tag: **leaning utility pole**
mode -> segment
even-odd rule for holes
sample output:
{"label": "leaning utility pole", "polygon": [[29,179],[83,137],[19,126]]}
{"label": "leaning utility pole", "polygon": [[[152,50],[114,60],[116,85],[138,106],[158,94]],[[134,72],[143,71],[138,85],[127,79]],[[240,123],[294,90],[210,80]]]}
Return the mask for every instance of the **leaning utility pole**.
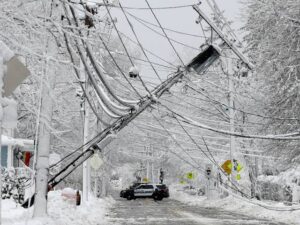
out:
{"label": "leaning utility pole", "polygon": [[[220,54],[219,50],[212,46],[210,46],[202,52],[193,59],[188,65],[183,68],[179,68],[177,72],[159,85],[152,91],[151,95],[148,95],[141,99],[139,103],[134,107],[133,107],[131,112],[122,116],[105,129],[86,146],[85,146],[87,150],[83,152],[74,159],[69,163],[59,172],[55,175],[48,181],[48,185],[53,188],[66,178],[70,174],[85,161],[95,154],[99,150],[101,150],[115,138],[117,133],[119,132],[130,123],[138,116],[152,105],[157,103],[158,99],[167,91],[173,86],[183,79],[190,71],[195,71],[200,74],[208,68],[219,58]],[[22,206],[26,208],[30,206],[29,201],[27,199]]]}

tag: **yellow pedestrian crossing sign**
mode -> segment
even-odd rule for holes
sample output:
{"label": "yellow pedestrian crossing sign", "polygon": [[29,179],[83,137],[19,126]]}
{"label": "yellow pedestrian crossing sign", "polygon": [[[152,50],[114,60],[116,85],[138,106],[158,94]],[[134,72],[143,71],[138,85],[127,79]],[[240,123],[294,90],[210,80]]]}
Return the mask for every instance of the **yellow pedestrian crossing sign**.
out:
{"label": "yellow pedestrian crossing sign", "polygon": [[186,178],[190,180],[193,180],[195,178],[195,174],[193,172],[189,172],[186,174]]}
{"label": "yellow pedestrian crossing sign", "polygon": [[149,179],[148,178],[144,178],[142,179],[143,183],[149,183]]}

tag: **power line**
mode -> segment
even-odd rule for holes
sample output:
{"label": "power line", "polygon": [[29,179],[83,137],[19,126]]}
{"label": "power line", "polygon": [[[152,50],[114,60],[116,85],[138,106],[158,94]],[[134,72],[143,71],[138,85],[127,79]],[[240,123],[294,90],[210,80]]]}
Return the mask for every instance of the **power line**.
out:
{"label": "power line", "polygon": [[[91,100],[90,100],[88,95],[82,83],[80,82],[79,82],[81,89],[82,89],[87,101],[91,108],[93,112],[99,120],[101,122],[106,126],[108,125],[98,114],[96,110],[92,104]],[[71,46],[70,46],[68,38],[65,32],[64,34],[64,38],[67,48],[67,50],[70,56],[70,58],[74,65],[75,61],[73,55]],[[79,80],[80,80],[80,73],[76,67],[73,67],[75,71],[76,78]]]}
{"label": "power line", "polygon": [[[176,40],[172,38],[169,37],[169,40],[173,41],[173,42],[183,46],[189,48],[193,50],[199,51],[199,49],[184,43]],[[157,34],[162,37],[166,38],[166,36],[158,31],[154,29],[143,22],[141,21],[136,20],[138,21],[138,22],[153,32]]]}
{"label": "power line", "polygon": [[[156,10],[166,10],[175,9],[188,8],[201,3],[194,3],[196,4],[179,5],[172,6],[158,7],[154,7],[151,9]],[[100,3],[96,1],[90,0],[87,1],[90,3],[94,3],[98,6],[101,6],[105,4],[108,4],[109,7],[116,8],[120,8],[120,6],[112,4],[104,3]],[[137,7],[123,6],[124,9],[135,10],[149,10],[149,8],[145,7]],[[76,4],[81,4],[81,3],[70,1],[71,3]]]}
{"label": "power line", "polygon": [[143,53],[145,57],[149,63],[153,70],[156,75],[161,82],[162,82],[162,80],[159,75],[157,71],[151,62],[140,41],[134,29],[133,25],[130,21],[121,4],[120,2],[119,5],[120,6],[123,13],[133,33]]}
{"label": "power line", "polygon": [[[189,33],[176,30],[165,27],[163,27],[165,30],[175,33],[188,36],[199,38],[204,38],[207,39],[205,38],[207,37],[203,36],[197,34],[193,34]],[[136,20],[138,20],[150,25],[154,26],[155,27],[160,28],[159,26],[155,24],[143,19],[132,14],[128,12],[125,12],[128,14]]]}
{"label": "power line", "polygon": [[196,165],[198,164],[197,161],[195,161],[193,157],[186,151],[185,150],[177,141],[170,133],[160,121],[153,113],[152,111],[151,114],[156,121],[163,129],[171,139],[175,142],[177,146],[179,146],[184,153],[189,156],[190,159],[195,163],[196,163]]}
{"label": "power line", "polygon": [[183,66],[185,65],[182,59],[174,46],[167,34],[161,24],[156,15],[152,9],[148,1],[149,0],[145,0],[145,1],[147,4],[149,8],[155,19],[159,25],[162,31],[167,39],[169,43],[173,49],[178,58],[181,62]]}
{"label": "power line", "polygon": [[[199,106],[197,106],[191,103],[185,101],[185,103],[197,109],[201,109],[199,110],[206,112],[209,116],[209,114],[217,117],[220,118],[220,116],[220,115],[210,111],[207,109],[205,109]],[[176,105],[182,107],[186,109],[186,106],[184,105],[170,100],[162,99],[162,101],[165,101],[170,103],[174,105]],[[177,96],[178,99],[182,101],[182,99]],[[221,117],[223,120],[224,118]]]}
{"label": "power line", "polygon": [[[144,47],[144,50],[153,56],[170,65],[172,67],[167,67],[170,68],[177,68],[177,66],[170,62],[162,58],[156,54],[149,50]],[[138,43],[133,40],[128,36],[120,31],[119,31],[122,36],[123,36],[130,41],[136,45],[138,45]],[[156,63],[152,62],[154,64]],[[157,65],[158,65],[160,64],[155,64]]]}
{"label": "power line", "polygon": [[234,107],[231,107],[219,101],[212,99],[209,97],[205,95],[199,91],[195,89],[189,85],[187,85],[189,88],[198,93],[210,99],[210,101],[220,104],[228,108],[230,108],[243,113],[254,116],[263,118],[267,119],[282,120],[295,120],[300,121],[300,119],[294,118],[287,118],[273,117],[265,116],[258,114],[253,113],[238,109]]}
{"label": "power line", "polygon": [[[199,4],[200,3],[195,3],[195,4],[183,5],[174,6],[158,7],[152,7],[152,10],[165,10],[174,9],[187,8],[191,7],[196,4]],[[135,7],[123,6],[124,9],[135,10],[149,10],[149,8],[147,7]],[[114,5],[111,7],[118,8],[119,8],[118,6]]]}
{"label": "power line", "polygon": [[[106,2],[105,0],[104,3],[104,4],[110,18],[115,30],[116,30],[116,32],[123,47],[133,67],[135,67],[135,64],[134,64],[132,59],[128,51],[122,38],[116,25],[114,20],[113,19],[110,11]],[[137,75],[139,78],[146,91],[151,94],[149,90],[142,79],[138,73]]]}
{"label": "power line", "polygon": [[[92,84],[98,95],[105,105],[113,112],[118,115],[123,115],[123,113],[118,112],[116,109],[123,111],[125,111],[132,108],[132,104],[136,104],[136,102],[134,102],[127,100],[122,99],[117,96],[112,90],[110,86],[105,79],[101,70],[97,64],[94,56],[88,43],[81,40],[82,44],[86,46],[87,57],[89,58],[92,65],[96,73],[104,86],[107,90],[110,95],[119,103],[123,106],[120,106],[114,103],[107,95],[101,87],[96,84],[96,81],[89,69],[83,52],[81,44],[80,46],[77,40],[75,40],[76,46],[79,53],[80,58],[92,83]],[[76,18],[76,14],[72,5],[69,5],[72,16],[75,22],[76,27],[80,28],[80,26],[77,16]],[[66,9],[65,11],[66,17],[69,23],[69,25],[73,25],[68,15],[68,13]],[[82,31],[78,30],[79,35],[82,36]]]}
{"label": "power line", "polygon": [[[151,113],[154,118],[160,125],[168,134],[180,149],[186,154],[193,160],[193,162],[197,163],[191,155],[187,152],[185,150],[177,141],[169,132],[152,112]],[[249,197],[248,195],[244,193],[240,190],[238,188],[235,184],[232,183],[233,186],[232,187],[228,186],[232,189],[242,194],[243,195],[248,197],[249,199],[250,195]],[[203,152],[207,158],[215,164],[209,157],[206,156],[208,155],[204,152]],[[219,168],[219,165],[217,164],[216,163],[217,167]],[[198,166],[197,169],[200,169]],[[203,169],[202,169],[203,171],[205,170]],[[216,179],[215,177],[214,179]]]}
{"label": "power line", "polygon": [[131,87],[136,93],[139,97],[143,97],[140,94],[132,84],[129,80],[126,75],[121,68],[113,56],[111,52],[101,36],[100,34],[99,37],[106,50],[116,66],[124,78]]}
{"label": "power line", "polygon": [[179,118],[185,123],[198,127],[203,129],[208,130],[219,133],[227,135],[245,138],[256,139],[275,140],[290,141],[295,140],[300,140],[299,131],[297,132],[285,134],[277,135],[246,135],[241,133],[233,132],[225,131],[227,130],[216,129],[200,123],[193,120],[174,111],[163,105],[166,108],[175,115]]}
{"label": "power line", "polygon": [[[177,69],[176,67],[172,67],[161,64],[156,62],[150,61],[151,63],[155,65],[160,67],[164,67],[164,68],[169,70],[173,70]],[[144,62],[149,62],[145,60],[135,56],[132,56],[130,57],[136,60]],[[127,55],[120,52],[114,52],[115,54],[122,55],[126,56]]]}
{"label": "power line", "polygon": [[[180,126],[184,131],[186,134],[198,148],[206,157],[207,158],[217,167],[219,171],[220,171],[226,176],[225,172],[222,169],[219,165],[214,158],[214,157],[210,151],[209,150],[208,146],[206,144],[205,140],[203,139],[207,149],[209,153],[212,158],[209,157],[192,137],[186,129],[182,125],[176,117],[174,117]],[[230,182],[236,189],[236,190],[242,194],[246,194],[244,193],[231,181]]]}

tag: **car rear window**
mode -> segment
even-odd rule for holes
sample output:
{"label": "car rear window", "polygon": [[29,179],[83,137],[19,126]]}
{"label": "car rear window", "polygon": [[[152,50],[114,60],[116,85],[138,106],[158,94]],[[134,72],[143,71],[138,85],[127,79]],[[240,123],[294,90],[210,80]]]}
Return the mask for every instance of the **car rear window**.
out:
{"label": "car rear window", "polygon": [[166,185],[157,185],[158,188],[162,189],[166,189],[167,188]]}
{"label": "car rear window", "polygon": [[148,189],[153,189],[153,185],[145,185],[145,187],[143,188]]}

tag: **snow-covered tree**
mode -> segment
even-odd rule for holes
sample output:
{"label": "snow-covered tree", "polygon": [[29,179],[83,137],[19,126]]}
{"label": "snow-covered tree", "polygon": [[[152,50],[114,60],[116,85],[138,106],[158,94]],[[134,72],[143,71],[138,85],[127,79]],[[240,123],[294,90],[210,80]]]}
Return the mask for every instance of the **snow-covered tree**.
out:
{"label": "snow-covered tree", "polygon": [[[280,0],[248,0],[246,4],[247,10],[247,20],[244,29],[246,33],[245,40],[248,46],[248,52],[256,67],[257,73],[256,84],[259,89],[259,93],[264,93],[265,98],[260,98],[263,102],[264,108],[261,113],[266,115],[267,118],[263,121],[266,125],[262,126],[260,130],[271,133],[287,133],[299,130],[299,124],[300,118],[299,114],[300,100],[299,96],[300,60],[300,56],[299,52],[300,48],[300,25],[299,14],[300,6],[298,0],[278,1]],[[262,143],[273,155],[280,157],[280,161],[285,162],[283,166],[291,165],[300,161],[299,146],[299,141]],[[259,101],[255,102],[261,105]]]}

